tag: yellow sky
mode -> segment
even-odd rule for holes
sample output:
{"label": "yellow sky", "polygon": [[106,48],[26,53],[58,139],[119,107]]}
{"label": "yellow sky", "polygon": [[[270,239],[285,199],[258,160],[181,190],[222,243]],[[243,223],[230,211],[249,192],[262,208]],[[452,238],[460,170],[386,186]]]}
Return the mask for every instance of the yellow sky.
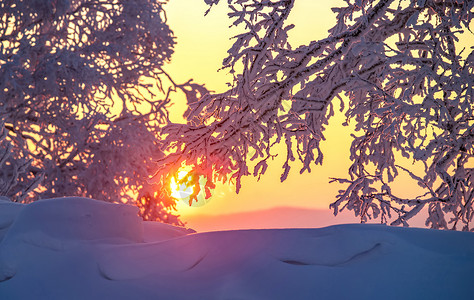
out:
{"label": "yellow sky", "polygon": [[[323,166],[314,166],[311,173],[299,174],[300,165],[295,163],[286,182],[279,182],[285,153],[283,148],[280,155],[269,167],[266,174],[258,181],[253,177],[243,178],[241,192],[237,195],[232,186],[219,186],[208,204],[200,207],[190,207],[182,201],[178,206],[178,213],[184,217],[191,214],[206,214],[217,215],[265,209],[282,206],[327,209],[330,203],[334,201],[338,191],[342,186],[336,183],[329,184],[329,177],[345,177],[350,164],[349,153],[351,127],[342,127],[343,117],[341,112],[331,119],[325,134],[327,139],[321,146],[325,156]],[[178,39],[171,64],[165,68],[177,82],[184,82],[191,78],[200,83],[205,83],[209,89],[219,92],[224,91],[231,78],[225,71],[217,72],[232,42],[229,38],[236,33],[235,29],[229,29],[230,22],[226,14],[226,1],[224,0],[205,17],[206,6],[203,0],[171,0],[166,6],[168,23]],[[297,25],[290,33],[290,42],[294,47],[312,40],[317,40],[327,36],[327,30],[335,24],[335,17],[330,8],[340,6],[343,1],[330,0],[323,1],[309,0],[298,0],[287,22]],[[172,98],[175,104],[171,110],[173,121],[179,122],[185,109],[185,100],[181,94]],[[399,191],[407,196],[415,187],[407,188],[407,178],[400,180],[397,185]]]}
{"label": "yellow sky", "polygon": [[[242,188],[238,196],[232,186],[219,186],[208,204],[200,207],[190,207],[182,201],[178,206],[178,213],[184,216],[188,214],[222,214],[263,209],[280,206],[288,206],[318,208],[328,208],[340,187],[336,184],[328,184],[330,176],[343,176],[349,165],[349,135],[347,129],[341,126],[342,116],[333,120],[327,132],[328,141],[322,145],[325,152],[325,167],[315,166],[311,174],[299,175],[299,166],[295,165],[286,181],[282,183],[280,181],[284,152],[270,165],[266,174],[258,181],[253,177],[243,178]],[[168,23],[178,39],[171,65],[166,68],[178,82],[183,82],[190,78],[205,84],[209,89],[220,92],[225,90],[226,84],[231,78],[226,71],[216,71],[221,67],[221,63],[232,43],[231,36],[236,34],[235,29],[229,29],[230,23],[226,13],[226,5],[227,1],[223,1],[204,18],[206,7],[204,1],[172,0],[166,5]],[[327,30],[335,24],[335,19],[330,9],[342,1],[328,1],[298,0],[287,22],[295,24],[290,41],[294,46],[327,36]],[[184,98],[175,96],[171,119],[178,123],[185,109]]]}

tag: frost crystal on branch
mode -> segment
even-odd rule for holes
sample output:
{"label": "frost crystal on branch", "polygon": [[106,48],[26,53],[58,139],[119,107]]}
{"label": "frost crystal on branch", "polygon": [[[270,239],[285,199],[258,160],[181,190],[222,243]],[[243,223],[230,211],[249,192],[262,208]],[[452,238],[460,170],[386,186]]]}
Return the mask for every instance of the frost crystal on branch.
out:
{"label": "frost crystal on branch", "polygon": [[[251,174],[259,176],[265,172],[274,145],[284,141],[287,146],[287,159],[283,166],[282,180],[286,179],[292,163],[298,159],[301,163],[301,172],[309,171],[312,164],[321,164],[324,158],[320,148],[326,126],[340,95],[345,94],[349,99],[349,104],[341,100],[348,122],[355,122],[357,131],[352,143],[349,179],[333,179],[346,185],[331,206],[336,214],[344,208],[354,211],[363,220],[380,217],[384,223],[394,217],[393,225],[408,225],[408,220],[424,208],[428,209],[427,225],[433,228],[447,228],[469,230],[474,212],[472,207],[474,194],[473,159],[474,118],[473,113],[474,55],[471,49],[460,49],[458,39],[472,21],[474,1],[405,0],[397,1],[347,0],[344,7],[334,8],[337,22],[326,38],[293,48],[287,40],[293,26],[285,23],[295,0],[229,0],[231,24],[241,29],[223,64],[234,76],[234,82],[226,92],[206,95],[191,105],[187,114],[188,124],[172,124],[165,127],[166,138],[162,146],[173,153],[159,162],[165,167],[184,161],[194,166],[211,181],[233,179],[239,191],[241,177]],[[393,194],[390,185],[401,172],[406,173],[427,192],[412,199],[404,199]],[[396,162],[396,153],[424,164],[424,174],[416,174]],[[166,178],[166,174],[158,170],[157,178]],[[220,1],[205,1],[212,6]]]}

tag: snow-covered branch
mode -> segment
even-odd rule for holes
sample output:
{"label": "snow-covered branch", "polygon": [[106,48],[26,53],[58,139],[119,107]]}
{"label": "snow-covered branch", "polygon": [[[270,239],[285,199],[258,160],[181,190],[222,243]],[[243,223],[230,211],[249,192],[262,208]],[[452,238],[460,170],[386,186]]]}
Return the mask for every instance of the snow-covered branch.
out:
{"label": "snow-covered branch", "polygon": [[[173,153],[159,162],[165,168],[186,161],[208,177],[208,181],[235,179],[239,191],[241,177],[252,173],[257,176],[264,173],[274,145],[284,141],[287,146],[287,159],[283,166],[283,181],[297,158],[301,163],[301,172],[309,171],[312,164],[322,164],[323,158],[320,146],[328,120],[332,116],[336,99],[343,93],[349,98],[349,103],[343,103],[348,122],[355,122],[357,132],[351,147],[350,179],[337,181],[348,184],[332,206],[336,213],[343,208],[351,209],[364,220],[381,215],[385,222],[393,211],[399,218],[392,224],[404,224],[425,205],[429,211],[428,225],[434,228],[447,228],[447,215],[454,215],[451,228],[462,222],[464,230],[469,230],[474,212],[472,208],[474,182],[472,178],[473,132],[473,72],[474,54],[468,49],[458,49],[457,40],[470,25],[474,3],[470,1],[407,0],[397,1],[363,0],[347,0],[344,7],[334,8],[337,22],[326,38],[293,48],[287,40],[293,26],[285,23],[295,0],[229,0],[230,17],[234,25],[241,29],[223,64],[234,76],[234,82],[227,92],[208,94],[191,104],[187,116],[189,124],[172,124],[165,127],[162,148]],[[399,174],[395,153],[425,164],[424,175],[410,177],[428,191],[425,197],[404,200],[392,194],[389,186]],[[162,180],[168,176],[158,169],[156,176]],[[220,1],[207,1],[211,6]]]}

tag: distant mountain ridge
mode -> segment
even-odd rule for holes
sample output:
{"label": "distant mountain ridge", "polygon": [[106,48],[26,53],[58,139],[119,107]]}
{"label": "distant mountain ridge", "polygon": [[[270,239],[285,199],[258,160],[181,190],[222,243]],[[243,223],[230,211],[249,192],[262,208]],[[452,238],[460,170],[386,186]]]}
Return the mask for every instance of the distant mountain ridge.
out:
{"label": "distant mountain ridge", "polygon": [[[340,224],[355,223],[359,223],[360,219],[354,216],[352,212],[346,211],[340,213],[336,216],[333,215],[333,211],[329,209],[317,209],[290,207],[277,207],[264,210],[253,211],[219,215],[211,215],[199,214],[182,216],[182,220],[185,221],[187,226],[199,232],[210,231],[246,229],[261,229],[284,228],[317,228]],[[424,227],[424,214],[416,217],[413,223],[414,227]],[[378,223],[378,221],[373,221],[372,223]]]}
{"label": "distant mountain ridge", "polygon": [[186,222],[188,227],[192,228],[198,232],[207,231],[246,229],[286,228],[315,228],[338,224],[349,223],[358,223],[360,220],[349,213],[342,213],[335,217],[330,209],[317,209],[286,207],[277,207],[269,209],[220,215],[209,215],[199,214],[182,216],[182,220]]}

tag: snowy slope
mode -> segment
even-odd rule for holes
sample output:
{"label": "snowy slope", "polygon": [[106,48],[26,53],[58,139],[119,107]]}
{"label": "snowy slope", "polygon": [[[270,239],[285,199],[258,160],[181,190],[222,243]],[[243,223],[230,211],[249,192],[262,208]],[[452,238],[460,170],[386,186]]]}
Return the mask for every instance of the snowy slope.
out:
{"label": "snowy slope", "polygon": [[62,198],[39,201],[26,206],[0,201],[0,299],[474,299],[474,287],[472,279],[474,272],[474,233],[448,232],[423,229],[393,228],[380,225],[342,225],[316,229],[289,229],[247,230],[197,233],[163,224],[141,222],[134,207],[107,203],[81,198]]}

